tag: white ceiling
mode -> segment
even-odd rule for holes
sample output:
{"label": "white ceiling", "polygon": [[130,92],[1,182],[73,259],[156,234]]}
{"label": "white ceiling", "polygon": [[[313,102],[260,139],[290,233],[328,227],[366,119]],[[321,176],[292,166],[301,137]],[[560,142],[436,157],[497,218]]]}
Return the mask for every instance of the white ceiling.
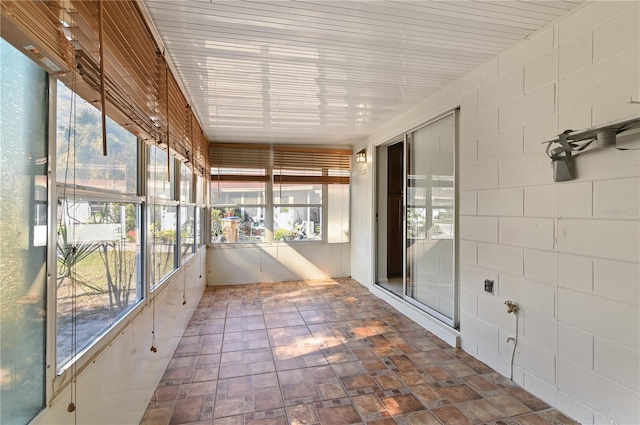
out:
{"label": "white ceiling", "polygon": [[370,134],[391,118],[444,87],[500,52],[579,5],[579,1],[469,1],[348,1],[336,0],[296,1],[248,1],[144,0],[168,54],[210,141],[292,143],[350,144]]}

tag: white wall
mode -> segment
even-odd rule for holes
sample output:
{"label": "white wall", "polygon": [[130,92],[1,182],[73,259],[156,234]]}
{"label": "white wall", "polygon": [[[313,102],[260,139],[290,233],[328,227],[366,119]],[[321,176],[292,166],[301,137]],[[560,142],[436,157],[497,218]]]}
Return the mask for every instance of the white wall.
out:
{"label": "white wall", "polygon": [[[382,259],[387,259],[388,237],[388,230],[387,226],[388,216],[387,202],[388,186],[388,172],[381,172],[376,179],[378,217],[377,224],[377,255]],[[379,261],[377,264],[377,279],[378,283],[384,283],[388,282],[387,261]],[[387,145],[376,149],[376,160],[378,164],[388,164],[388,152]]]}
{"label": "white wall", "polygon": [[[59,394],[45,410],[32,421],[32,425],[78,424],[130,425],[140,423],[157,386],[205,289],[205,265],[206,249],[202,248],[173,276],[161,290],[155,302],[155,330],[157,353],[151,353],[152,310],[150,304],[77,376],[76,395],[76,410],[73,414],[66,411],[70,400],[69,386]],[[187,304],[183,305],[183,288],[185,288]]]}
{"label": "white wall", "polygon": [[330,277],[343,277],[350,276],[351,268],[350,256],[351,250],[349,243],[337,243],[333,244],[316,242],[299,242],[289,244],[283,243],[271,245],[256,245],[214,246],[208,248],[207,257],[207,282],[208,286],[266,282],[275,282],[306,279],[320,279]]}
{"label": "white wall", "polygon": [[374,271],[376,247],[374,233],[376,223],[373,211],[375,174],[373,172],[375,163],[374,158],[375,148],[370,145],[367,148],[367,162],[363,164],[354,163],[350,185],[351,195],[351,256],[353,260],[351,266],[351,276],[363,284],[372,282],[375,277],[375,269]]}
{"label": "white wall", "polygon": [[[553,183],[549,160],[541,143],[567,129],[581,129],[640,115],[640,105],[629,100],[640,101],[640,7],[638,1],[592,2],[541,31],[389,122],[355,150],[365,147],[371,153],[377,145],[460,105],[459,165],[460,309],[460,347],[508,377],[512,345],[506,343],[506,337],[516,334],[514,316],[507,314],[503,302],[509,298],[521,306],[514,378],[520,385],[583,423],[640,423],[640,177],[640,151],[598,150],[577,159],[578,179],[564,183]],[[374,162],[370,160],[365,173],[357,169],[352,180],[353,204],[361,207],[352,209],[352,277],[373,288],[374,252],[373,200]],[[483,292],[483,280],[488,278],[496,281],[494,295]]]}

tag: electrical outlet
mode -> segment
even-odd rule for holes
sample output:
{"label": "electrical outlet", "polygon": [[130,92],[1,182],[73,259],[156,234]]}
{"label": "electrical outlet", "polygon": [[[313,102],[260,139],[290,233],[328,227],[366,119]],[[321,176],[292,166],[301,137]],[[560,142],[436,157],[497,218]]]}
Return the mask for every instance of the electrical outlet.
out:
{"label": "electrical outlet", "polygon": [[494,282],[493,280],[485,279],[484,284],[484,291],[493,294]]}

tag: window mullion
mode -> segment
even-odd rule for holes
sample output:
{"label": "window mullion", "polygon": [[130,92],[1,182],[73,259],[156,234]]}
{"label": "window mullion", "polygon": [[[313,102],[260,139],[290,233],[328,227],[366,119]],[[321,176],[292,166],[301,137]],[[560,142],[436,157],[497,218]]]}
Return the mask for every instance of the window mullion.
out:
{"label": "window mullion", "polygon": [[47,251],[47,313],[46,346],[46,399],[47,403],[54,399],[54,381],[56,376],[57,366],[57,280],[58,273],[57,268],[57,206],[58,192],[56,163],[57,159],[56,151],[57,125],[57,84],[55,79],[49,75],[48,81],[49,87],[49,110],[48,117],[49,121],[48,146],[48,165],[49,169],[47,182],[48,192],[48,217],[47,222],[48,228]]}
{"label": "window mullion", "polygon": [[[321,211],[324,211],[321,217],[322,235],[321,241],[325,242],[327,241],[328,225],[328,218],[327,220],[328,212],[328,185],[323,183],[322,188],[322,198]],[[326,172],[326,169],[323,171]]]}
{"label": "window mullion", "polygon": [[151,176],[151,147],[142,141],[139,149],[142,153],[140,157],[138,174],[141,184],[140,188],[142,197],[145,201],[141,209],[141,220],[140,227],[142,250],[141,258],[143,259],[142,275],[143,283],[143,292],[145,301],[150,302],[151,292],[151,275],[152,271],[151,258],[151,250],[149,245],[150,237],[151,194],[149,192],[149,183]]}
{"label": "window mullion", "polygon": [[265,223],[265,242],[270,245],[274,243],[273,231],[274,227],[274,184],[273,173],[270,173],[270,177],[266,186],[266,195],[265,193],[266,200]]}
{"label": "window mullion", "polygon": [[147,195],[147,175],[148,165],[149,147],[138,137],[138,156],[137,165],[138,169],[137,176],[137,192],[139,196],[144,197]]}
{"label": "window mullion", "polygon": [[180,164],[178,160],[174,156],[172,159],[172,163],[174,170],[174,175],[172,191],[172,199],[177,200],[180,204],[181,200],[181,177],[182,179]]}

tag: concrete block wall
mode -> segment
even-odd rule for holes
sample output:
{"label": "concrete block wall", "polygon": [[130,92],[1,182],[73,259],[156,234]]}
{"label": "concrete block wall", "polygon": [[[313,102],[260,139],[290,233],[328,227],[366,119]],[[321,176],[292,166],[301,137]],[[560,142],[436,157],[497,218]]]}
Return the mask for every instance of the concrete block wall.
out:
{"label": "concrete block wall", "polygon": [[[514,364],[514,381],[584,424],[605,423],[640,424],[640,152],[602,149],[577,158],[578,179],[554,184],[549,160],[541,143],[565,130],[587,128],[640,115],[640,106],[629,101],[640,101],[640,2],[634,1],[589,3],[495,58],[388,123],[355,150],[365,147],[373,153],[374,147],[446,111],[461,107],[458,144],[460,335],[461,348],[508,376],[513,345],[505,341],[516,332],[515,316],[508,314],[503,303],[508,298],[522,307],[518,314],[518,342]],[[374,254],[364,246],[374,246],[373,201],[367,204],[375,179],[375,167],[369,162],[367,173],[356,173],[353,181],[359,204],[372,207],[352,210],[352,232],[370,240],[352,240],[352,272],[355,279],[372,286]],[[483,279],[495,280],[494,294],[483,292]],[[355,250],[362,245],[364,254]]]}

